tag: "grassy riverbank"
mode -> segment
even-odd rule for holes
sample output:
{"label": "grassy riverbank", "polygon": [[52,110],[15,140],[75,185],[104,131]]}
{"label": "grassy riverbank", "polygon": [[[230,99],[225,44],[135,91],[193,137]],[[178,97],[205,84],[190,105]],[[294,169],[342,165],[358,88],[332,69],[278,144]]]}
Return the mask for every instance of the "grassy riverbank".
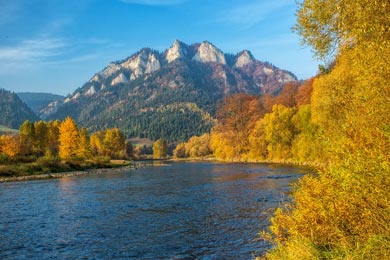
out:
{"label": "grassy riverbank", "polygon": [[132,161],[122,160],[111,160],[106,157],[98,157],[88,160],[79,160],[76,158],[72,160],[62,161],[55,157],[42,157],[32,162],[31,159],[25,158],[25,160],[9,161],[0,165],[0,182],[9,181],[29,180],[33,179],[54,178],[65,177],[84,174],[95,173],[99,172],[103,169],[111,169],[125,167],[134,167],[134,163]]}

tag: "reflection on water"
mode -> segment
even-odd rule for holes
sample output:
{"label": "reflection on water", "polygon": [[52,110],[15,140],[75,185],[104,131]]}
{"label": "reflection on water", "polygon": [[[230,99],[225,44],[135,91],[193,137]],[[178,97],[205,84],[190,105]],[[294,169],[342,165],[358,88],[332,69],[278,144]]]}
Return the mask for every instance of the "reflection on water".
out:
{"label": "reflection on water", "polygon": [[272,211],[281,201],[287,199],[284,194],[290,189],[289,184],[303,174],[308,173],[308,169],[288,166],[253,164],[191,163],[163,163],[156,167],[146,167],[136,171],[118,172],[92,176],[81,176],[49,180],[0,184],[0,259],[252,259],[263,252],[270,246],[258,239],[258,232],[268,226],[268,219]]}

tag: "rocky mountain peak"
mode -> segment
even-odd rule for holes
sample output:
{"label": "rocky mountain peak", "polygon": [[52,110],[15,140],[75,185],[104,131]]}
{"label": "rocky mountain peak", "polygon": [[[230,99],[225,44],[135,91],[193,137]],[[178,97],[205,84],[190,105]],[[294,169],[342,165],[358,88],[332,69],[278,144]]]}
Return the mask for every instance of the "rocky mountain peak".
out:
{"label": "rocky mountain peak", "polygon": [[187,54],[187,47],[184,43],[179,41],[180,40],[175,40],[174,44],[167,50],[166,55],[165,57],[168,62],[169,63],[175,60],[186,56]]}
{"label": "rocky mountain peak", "polygon": [[255,61],[255,60],[253,56],[250,51],[246,50],[243,51],[237,54],[236,64],[235,62],[234,66],[240,68],[241,68],[245,65]]}
{"label": "rocky mountain peak", "polygon": [[202,42],[197,51],[193,59],[194,60],[205,63],[209,62],[213,62],[222,64],[226,65],[226,60],[224,55],[223,52],[216,47],[212,44],[206,41]]}
{"label": "rocky mountain peak", "polygon": [[130,77],[132,78],[136,78],[144,74],[145,73],[150,73],[160,69],[161,65],[159,60],[158,58],[152,50],[148,48],[144,48],[137,54],[132,56],[120,64],[121,67],[125,69],[130,70],[132,73]]}

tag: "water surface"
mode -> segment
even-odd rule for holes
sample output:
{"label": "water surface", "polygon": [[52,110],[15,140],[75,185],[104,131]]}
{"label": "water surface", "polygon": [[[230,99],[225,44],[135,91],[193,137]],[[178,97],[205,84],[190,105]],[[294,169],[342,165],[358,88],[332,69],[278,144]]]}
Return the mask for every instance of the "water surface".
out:
{"label": "water surface", "polygon": [[167,163],[160,166],[150,166],[133,171],[113,172],[100,175],[80,176],[64,178],[0,184],[0,259],[252,259],[267,250],[270,246],[258,238],[258,232],[266,228],[273,209],[287,199],[286,193],[292,188],[288,185],[310,170],[306,168],[277,165],[255,164],[228,164],[207,162],[187,163]]}

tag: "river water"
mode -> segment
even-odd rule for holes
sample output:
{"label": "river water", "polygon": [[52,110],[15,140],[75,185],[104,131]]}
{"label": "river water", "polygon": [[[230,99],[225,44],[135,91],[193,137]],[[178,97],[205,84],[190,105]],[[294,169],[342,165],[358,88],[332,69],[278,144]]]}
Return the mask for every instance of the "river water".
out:
{"label": "river water", "polygon": [[256,164],[230,164],[209,162],[181,163],[165,163],[155,166],[149,166],[136,170],[54,179],[7,183],[0,184],[0,259],[251,259],[265,252],[271,246],[258,238],[258,232],[267,228],[274,208],[287,199],[287,193],[291,188],[290,184],[303,175],[311,172],[309,168],[278,165]]}

